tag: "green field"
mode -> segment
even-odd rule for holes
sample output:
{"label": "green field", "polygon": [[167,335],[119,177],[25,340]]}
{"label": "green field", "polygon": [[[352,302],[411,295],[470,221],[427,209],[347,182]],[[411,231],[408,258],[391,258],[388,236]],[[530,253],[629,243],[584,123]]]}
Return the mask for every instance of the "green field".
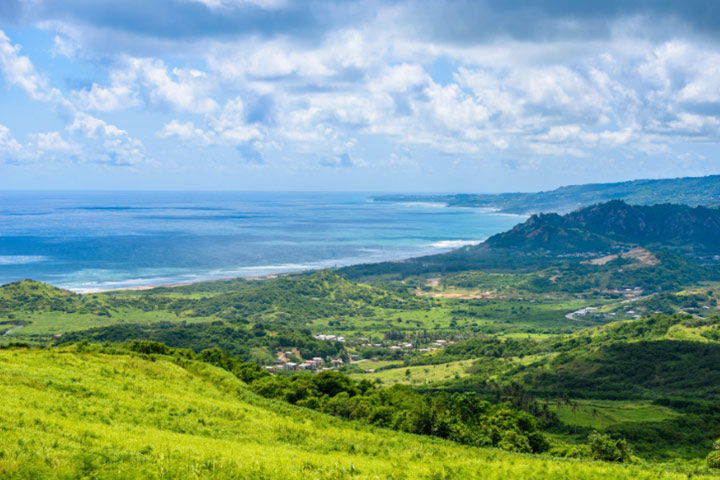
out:
{"label": "green field", "polygon": [[576,425],[580,427],[589,427],[597,430],[601,430],[615,423],[630,422],[659,422],[677,416],[676,412],[666,407],[651,404],[650,402],[640,401],[633,402],[604,400],[585,400],[579,399],[572,401],[573,406],[560,402],[549,404],[551,410],[555,412],[561,421],[567,425]]}
{"label": "green field", "polygon": [[184,317],[180,319],[172,313],[163,311],[146,311],[124,308],[113,312],[111,316],[101,316],[82,313],[44,312],[16,314],[13,320],[27,322],[22,328],[15,330],[8,336],[16,339],[31,336],[47,337],[74,331],[78,331],[124,323],[131,323],[148,324],[158,322],[176,322],[183,321],[187,323],[201,323],[216,320],[210,317]]}
{"label": "green field", "polygon": [[450,362],[437,365],[432,365],[414,366],[385,369],[370,373],[355,374],[353,378],[360,379],[369,379],[373,381],[377,381],[383,385],[405,384],[414,385],[421,385],[433,382],[438,382],[469,375],[469,368],[473,363],[472,359],[462,361]]}

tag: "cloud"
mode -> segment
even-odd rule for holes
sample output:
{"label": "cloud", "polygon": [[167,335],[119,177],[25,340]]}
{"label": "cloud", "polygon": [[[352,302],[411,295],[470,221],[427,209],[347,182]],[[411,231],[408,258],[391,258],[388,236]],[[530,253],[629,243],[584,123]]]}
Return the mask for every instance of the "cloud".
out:
{"label": "cloud", "polygon": [[84,47],[93,50],[113,50],[133,43],[136,48],[160,48],[174,42],[186,44],[191,41],[217,39],[288,36],[307,41],[321,39],[331,32],[374,21],[399,33],[431,44],[448,43],[467,45],[501,38],[525,41],[571,39],[575,40],[609,38],[618,22],[641,18],[650,34],[663,37],[670,28],[675,32],[699,32],[717,38],[720,31],[720,7],[716,2],[705,0],[609,0],[601,2],[579,2],[571,0],[520,1],[480,0],[430,0],[370,1],[312,0],[301,2],[282,0],[171,0],[160,2],[133,0],[114,2],[87,0],[65,0],[61,2],[50,0],[3,0],[0,9],[0,21],[23,24],[56,21],[84,27],[78,38]]}
{"label": "cloud", "polygon": [[187,141],[193,141],[202,144],[209,144],[213,142],[202,129],[196,127],[193,122],[190,121],[182,123],[177,120],[173,120],[164,125],[157,135],[160,138],[178,138]]}
{"label": "cloud", "polygon": [[359,19],[339,14],[338,9],[348,13],[356,8],[349,8],[326,1],[292,2],[277,0],[170,0],[159,2],[148,2],[144,0],[127,0],[120,2],[85,0],[66,0],[59,2],[52,0],[3,0],[0,4],[0,24],[53,26],[63,24],[69,32],[61,38],[80,48],[76,52],[87,56],[127,53],[143,56],[170,50],[181,52],[196,48],[199,41],[216,39],[262,37],[291,32],[304,37],[320,36],[338,22],[344,23]]}
{"label": "cloud", "polygon": [[218,108],[218,102],[206,95],[211,88],[206,81],[207,75],[199,70],[183,68],[168,68],[162,61],[145,58],[123,57],[110,75],[111,85],[105,88],[95,83],[88,89],[73,91],[72,96],[79,108],[84,110],[109,111],[142,105],[141,97],[153,107],[168,109],[173,111],[197,113],[210,113]]}
{"label": "cloud", "polygon": [[45,133],[36,133],[31,135],[36,149],[41,152],[78,153],[81,149],[80,145],[65,140],[59,132],[49,132]]}
{"label": "cloud", "polygon": [[78,90],[71,92],[71,97],[76,105],[83,110],[92,111],[111,111],[124,109],[140,105],[141,103],[136,94],[132,89],[130,85],[116,84],[107,87],[101,87],[98,83],[93,83],[89,89]]}
{"label": "cloud", "polygon": [[24,147],[14,138],[9,128],[0,124],[0,162],[7,163],[18,163],[28,158],[28,153]]}
{"label": "cloud", "polygon": [[16,45],[11,44],[10,40],[4,32],[0,29],[0,69],[9,85],[17,86],[26,92],[32,99],[42,101],[51,102],[63,106],[67,106],[67,102],[64,98],[59,90],[49,87],[47,79],[39,74],[38,74],[29,58],[25,56],[20,56],[20,47]]}
{"label": "cloud", "polygon": [[267,9],[271,10],[286,6],[287,4],[287,0],[187,0],[189,1],[196,2],[204,5],[211,9],[228,9],[250,7],[257,7],[263,9]]}
{"label": "cloud", "polygon": [[25,156],[32,158],[45,151],[63,152],[73,154],[73,158],[115,165],[136,165],[145,159],[144,147],[141,141],[130,136],[126,131],[84,112],[78,110],[63,94],[59,89],[51,88],[47,79],[39,75],[29,58],[19,55],[19,47],[11,44],[9,38],[0,29],[0,70],[11,85],[17,85],[25,91],[31,99],[47,103],[62,110],[63,116],[71,117],[74,121],[66,127],[69,132],[79,132],[84,134],[82,148],[77,144],[68,143],[56,132],[34,134],[35,144],[28,147],[36,150],[30,153],[26,151]]}
{"label": "cloud", "polygon": [[23,164],[36,163],[42,161],[64,159],[77,154],[81,152],[81,146],[75,143],[65,140],[59,132],[36,133],[30,134],[30,142],[23,144],[16,140],[8,128],[0,124],[0,163],[13,164]]}
{"label": "cloud", "polygon": [[92,141],[85,144],[89,148],[85,155],[91,161],[119,166],[129,166],[138,164],[145,160],[144,145],[138,140],[130,136],[128,132],[86,113],[78,112],[75,116],[73,123],[67,127],[69,132],[80,132]]}
{"label": "cloud", "polygon": [[340,168],[350,168],[356,166],[356,165],[351,156],[347,153],[342,153],[344,154],[337,155],[324,159],[320,163],[323,167]]}
{"label": "cloud", "polygon": [[[158,138],[167,138],[174,137],[182,140],[200,145],[242,146],[256,140],[262,139],[264,135],[257,124],[248,124],[244,104],[240,96],[227,101],[218,117],[210,115],[206,116],[207,129],[203,130],[190,121],[184,123],[177,120],[173,120],[165,124],[157,134]],[[249,152],[247,156],[253,156]]]}
{"label": "cloud", "polygon": [[[36,25],[51,32],[53,53],[79,69],[66,83],[85,87],[59,90],[51,80],[65,74],[41,75],[4,34],[0,37],[0,66],[8,83],[63,112],[70,121],[67,144],[76,146],[76,157],[133,166],[148,155],[140,140],[155,133],[149,145],[161,152],[180,139],[188,165],[207,146],[223,157],[266,166],[295,159],[298,166],[338,168],[384,163],[426,166],[436,163],[460,170],[470,165],[512,165],[513,170],[538,169],[570,157],[580,166],[586,158],[621,158],[647,169],[653,161],[670,163],[678,156],[709,165],[695,150],[715,148],[720,140],[720,62],[718,5],[692,0],[679,5],[668,0],[610,0],[606,2],[465,0],[368,2],[253,0],[173,0],[166,2],[109,2],[33,0],[33,7],[4,7],[5,15],[20,25]],[[39,135],[22,148],[39,147]],[[110,125],[110,118],[123,122],[124,129]],[[408,147],[414,155],[399,154]]]}

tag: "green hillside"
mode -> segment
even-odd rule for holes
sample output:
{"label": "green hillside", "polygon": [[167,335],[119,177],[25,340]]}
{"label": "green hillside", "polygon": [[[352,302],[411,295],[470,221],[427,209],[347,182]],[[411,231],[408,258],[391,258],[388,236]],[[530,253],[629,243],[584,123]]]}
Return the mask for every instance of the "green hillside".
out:
{"label": "green hillside", "polygon": [[[620,199],[580,209],[564,215],[552,213],[535,215],[505,232],[494,235],[481,244],[463,247],[446,253],[398,261],[345,267],[338,271],[349,279],[368,281],[404,279],[408,277],[474,271],[497,273],[545,273],[544,278],[534,287],[546,286],[548,290],[577,291],[597,285],[613,288],[635,285],[658,290],[674,289],[700,281],[720,279],[716,268],[706,268],[717,263],[720,250],[720,209],[667,204],[647,206],[629,205]],[[641,246],[652,255],[644,259],[626,253]],[[560,279],[561,285],[549,285],[547,278]],[[574,285],[566,285],[569,278]]]}
{"label": "green hillside", "polygon": [[[672,467],[642,465],[636,466],[515,454],[493,449],[470,448],[448,442],[370,427],[261,398],[249,392],[242,382],[226,371],[189,360],[168,357],[83,352],[81,347],[44,350],[13,349],[0,351],[0,395],[2,399],[0,447],[0,478],[225,478],[250,479],[446,479],[469,478],[498,479],[551,479],[564,478],[591,479],[687,479],[689,474]],[[717,478],[696,470],[692,478]]]}
{"label": "green hillside", "polygon": [[566,186],[550,191],[531,193],[477,194],[434,195],[387,195],[375,197],[376,201],[391,201],[395,202],[422,201],[441,202],[451,206],[494,208],[507,213],[519,213],[523,214],[545,212],[553,212],[566,213],[581,207],[611,200],[623,200],[629,203],[643,205],[666,203],[681,204],[693,206],[717,206],[720,202],[720,174],[710,176],[652,180],[637,180],[617,183],[576,185]]}
{"label": "green hillside", "polygon": [[[359,379],[381,378],[385,384],[408,383],[425,390],[470,391],[502,396],[520,404],[527,401],[524,392],[528,392],[558,414],[565,427],[557,430],[580,440],[595,428],[629,440],[637,454],[647,459],[690,459],[704,456],[720,433],[720,410],[717,406],[720,381],[720,317],[696,318],[689,315],[653,315],[635,320],[620,321],[565,336],[543,339],[482,337],[448,346],[439,354],[418,356],[378,372],[355,376]],[[438,378],[450,365],[464,365],[453,374]],[[512,384],[523,386],[519,393],[506,386]],[[573,428],[579,417],[580,429]]]}
{"label": "green hillside", "polygon": [[614,200],[574,211],[565,215],[551,214],[533,215],[523,223],[506,232],[492,236],[484,244],[491,248],[504,248],[530,250],[546,250],[564,253],[604,251],[617,244],[658,245],[694,251],[717,252],[720,241],[720,209],[667,204],[649,205],[631,205],[620,200]]}

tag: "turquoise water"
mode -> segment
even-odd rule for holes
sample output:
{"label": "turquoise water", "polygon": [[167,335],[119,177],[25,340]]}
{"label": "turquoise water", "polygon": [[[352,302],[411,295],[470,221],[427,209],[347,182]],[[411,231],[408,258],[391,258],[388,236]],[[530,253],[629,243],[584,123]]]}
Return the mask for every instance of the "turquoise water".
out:
{"label": "turquoise water", "polygon": [[354,193],[174,192],[1,192],[0,197],[0,284],[30,278],[79,291],[86,291],[256,275],[406,258],[445,251],[482,240],[493,234],[509,229],[524,218],[468,208],[448,208],[438,204],[373,202],[370,194]]}

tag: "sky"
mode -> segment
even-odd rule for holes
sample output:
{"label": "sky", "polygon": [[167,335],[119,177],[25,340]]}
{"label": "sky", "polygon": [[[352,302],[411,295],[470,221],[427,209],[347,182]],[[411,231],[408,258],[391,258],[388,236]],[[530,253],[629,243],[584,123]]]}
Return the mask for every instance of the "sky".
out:
{"label": "sky", "polygon": [[538,191],[573,184],[720,174],[720,2],[713,0],[536,0],[415,1],[247,0],[1,0],[0,5],[0,189],[293,190],[428,192]]}

